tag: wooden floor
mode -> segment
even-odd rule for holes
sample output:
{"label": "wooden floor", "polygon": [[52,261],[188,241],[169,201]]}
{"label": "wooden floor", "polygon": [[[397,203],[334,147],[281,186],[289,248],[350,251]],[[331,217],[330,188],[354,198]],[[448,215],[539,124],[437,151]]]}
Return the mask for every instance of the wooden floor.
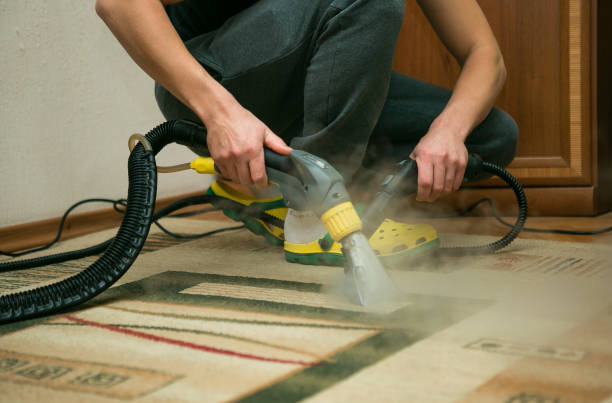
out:
{"label": "wooden floor", "polygon": [[[488,216],[489,211],[485,205],[472,216],[468,217],[440,218],[430,218],[432,214],[407,217],[400,220],[404,222],[425,223],[432,224],[440,234],[446,232],[486,235],[501,236],[508,232],[509,228],[499,223],[494,217]],[[12,252],[43,245],[51,241],[56,236],[59,218],[55,218],[34,223],[4,228],[0,228],[0,251],[7,251]],[[612,211],[595,217],[528,217],[525,227],[586,231],[612,227]],[[61,240],[69,239],[116,226],[121,222],[121,215],[109,209],[91,213],[77,214],[73,217],[68,219]],[[597,235],[573,235],[546,233],[533,233],[525,230],[518,235],[522,238],[575,242],[596,243],[612,245],[612,231]],[[197,219],[210,220],[229,220],[220,211],[192,217]],[[203,207],[194,206],[179,211],[176,213],[198,210]],[[515,217],[503,217],[508,222],[514,223]],[[171,198],[157,205],[164,205],[177,198]]]}
{"label": "wooden floor", "polygon": [[[524,230],[519,234],[519,238],[532,239],[539,239],[559,241],[609,244],[612,248],[612,231],[596,235],[583,235],[563,234],[528,232],[527,228],[552,229],[559,229],[577,231],[589,231],[612,227],[612,212],[596,217],[540,217],[528,218]],[[510,228],[500,224],[494,217],[471,217],[469,218],[431,219],[425,220],[432,225],[440,232],[456,232],[469,234],[492,235],[500,236],[508,232]],[[513,223],[514,217],[504,217],[505,221]]]}
{"label": "wooden floor", "polygon": [[[452,218],[413,218],[414,222],[431,224],[439,232],[447,232],[485,235],[502,236],[509,231],[509,227],[502,225],[493,217],[456,217]],[[525,228],[556,229],[579,231],[589,231],[612,227],[612,211],[595,217],[532,217],[527,219]],[[576,242],[609,244],[612,248],[612,231],[596,235],[575,235],[529,232],[525,230],[519,234],[519,238],[532,239],[540,239],[557,241]],[[220,211],[192,217],[207,220],[229,220]],[[507,222],[514,223],[515,217],[502,217]]]}

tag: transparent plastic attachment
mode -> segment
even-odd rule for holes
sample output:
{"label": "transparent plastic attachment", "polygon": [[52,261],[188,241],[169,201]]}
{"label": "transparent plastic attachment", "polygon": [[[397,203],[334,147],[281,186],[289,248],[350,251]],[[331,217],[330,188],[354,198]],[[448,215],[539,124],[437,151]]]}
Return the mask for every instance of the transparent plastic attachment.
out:
{"label": "transparent plastic attachment", "polygon": [[356,291],[358,299],[362,306],[370,307],[393,301],[397,295],[396,289],[393,283],[381,262],[371,248],[365,235],[361,232],[355,232],[342,239],[343,253],[347,260],[345,267],[346,278]]}

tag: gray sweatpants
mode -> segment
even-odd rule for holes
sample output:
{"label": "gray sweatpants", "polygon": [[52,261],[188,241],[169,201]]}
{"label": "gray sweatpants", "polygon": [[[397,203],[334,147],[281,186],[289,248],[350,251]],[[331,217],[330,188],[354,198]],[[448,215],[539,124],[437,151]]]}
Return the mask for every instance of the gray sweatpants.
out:
{"label": "gray sweatpants", "polygon": [[[261,0],[223,22],[218,28],[186,40],[185,44],[194,57],[244,106],[293,147],[305,150],[327,160],[350,182],[375,172],[382,176],[397,162],[407,158],[417,143],[446,104],[450,96],[450,91],[392,71],[391,66],[397,38],[403,18],[404,0]],[[511,117],[499,109],[494,109],[482,124],[471,133],[466,142],[469,151],[479,153],[485,160],[505,166],[514,158],[518,129]],[[161,86],[156,85],[156,99],[166,119],[199,118]]]}

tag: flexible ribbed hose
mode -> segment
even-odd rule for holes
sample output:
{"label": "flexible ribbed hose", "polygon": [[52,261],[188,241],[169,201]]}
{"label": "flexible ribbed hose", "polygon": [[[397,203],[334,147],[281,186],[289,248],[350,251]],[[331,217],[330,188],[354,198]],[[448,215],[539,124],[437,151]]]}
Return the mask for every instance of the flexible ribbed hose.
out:
{"label": "flexible ribbed hose", "polygon": [[[169,121],[158,126],[145,135],[152,148],[152,152],[145,149],[142,144],[137,145],[132,152],[128,161],[128,171],[129,187],[125,215],[115,238],[97,246],[79,251],[82,255],[90,255],[95,251],[99,252],[105,248],[105,253],[95,262],[83,271],[57,283],[22,292],[0,296],[0,323],[7,323],[55,313],[61,310],[84,302],[94,297],[112,285],[126,272],[136,259],[147,237],[152,220],[156,194],[157,181],[155,155],[170,142],[196,147],[206,147],[201,126],[184,121]],[[511,231],[498,241],[483,246],[440,249],[439,253],[455,255],[494,252],[510,244],[522,229],[527,215],[527,202],[521,186],[513,176],[502,168],[483,161],[482,169],[501,178],[511,186],[517,198],[519,209],[517,220]],[[64,255],[53,259],[64,259]]]}
{"label": "flexible ribbed hose", "polygon": [[60,282],[27,291],[0,296],[0,323],[13,322],[35,317],[52,314],[58,311],[84,302],[94,297],[115,283],[130,267],[138,255],[146,239],[151,224],[156,196],[157,178],[155,160],[155,155],[167,144],[172,141],[175,121],[161,124],[149,132],[146,137],[153,147],[153,151],[146,151],[141,143],[133,149],[128,161],[128,174],[129,184],[126,211],[122,222],[117,234],[108,247],[103,255],[85,270]]}
{"label": "flexible ribbed hose", "polygon": [[475,254],[483,254],[495,252],[509,245],[518,235],[523,227],[527,217],[527,200],[522,187],[519,183],[516,178],[503,168],[494,164],[482,161],[482,170],[493,175],[497,176],[510,185],[516,197],[518,205],[518,215],[514,225],[508,233],[497,241],[481,246],[455,247],[440,248],[435,253],[436,255],[453,256]]}

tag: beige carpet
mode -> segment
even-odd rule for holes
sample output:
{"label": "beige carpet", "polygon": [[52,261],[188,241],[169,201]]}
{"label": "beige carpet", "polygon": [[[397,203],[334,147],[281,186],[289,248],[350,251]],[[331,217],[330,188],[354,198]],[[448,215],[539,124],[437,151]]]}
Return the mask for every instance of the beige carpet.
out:
{"label": "beige carpet", "polygon": [[[0,327],[0,402],[104,402],[121,400],[139,402],[216,401],[417,402],[612,402],[612,247],[596,245],[520,240],[496,255],[431,260],[420,258],[400,264],[389,271],[402,295],[401,301],[372,311],[355,304],[342,292],[343,268],[301,266],[285,263],[281,250],[242,229],[192,241],[175,240],[153,230],[142,255],[119,283],[84,307],[49,318]],[[51,281],[83,269],[93,258],[39,269],[0,274],[0,293],[13,292]],[[229,224],[205,221],[166,219],[167,226],[178,232],[200,232]],[[88,246],[112,236],[113,230],[65,242],[52,252]],[[443,233],[443,245],[490,243],[492,238]]]}

